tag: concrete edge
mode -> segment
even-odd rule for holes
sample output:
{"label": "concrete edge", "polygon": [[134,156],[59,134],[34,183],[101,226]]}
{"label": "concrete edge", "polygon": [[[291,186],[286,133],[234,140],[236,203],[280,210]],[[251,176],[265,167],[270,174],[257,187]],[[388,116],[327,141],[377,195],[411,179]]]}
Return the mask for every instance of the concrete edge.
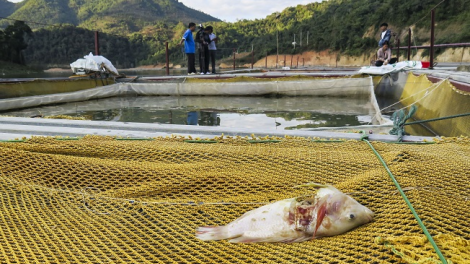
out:
{"label": "concrete edge", "polygon": [[[88,135],[121,136],[143,138],[162,136],[178,135],[205,138],[210,138],[221,135],[232,136],[249,136],[254,135],[263,137],[268,135],[282,137],[286,136],[312,138],[334,139],[361,140],[361,135],[356,133],[345,133],[325,131],[268,131],[260,129],[245,130],[243,129],[219,127],[204,127],[194,126],[133,123],[68,120],[40,119],[8,117],[0,117],[0,124],[1,122],[0,132],[4,138],[8,134],[12,134],[12,139],[17,138],[13,135],[50,136],[83,136]],[[372,134],[368,137],[372,141],[392,142],[397,141],[397,136]],[[429,137],[413,136],[405,136],[404,141],[420,142],[425,141],[432,141],[436,138]]]}

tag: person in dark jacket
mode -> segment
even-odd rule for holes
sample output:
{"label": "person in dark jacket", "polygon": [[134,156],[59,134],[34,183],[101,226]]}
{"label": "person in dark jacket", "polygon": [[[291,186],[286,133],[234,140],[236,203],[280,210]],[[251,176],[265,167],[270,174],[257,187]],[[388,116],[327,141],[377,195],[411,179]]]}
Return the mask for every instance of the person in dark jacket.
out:
{"label": "person in dark jacket", "polygon": [[385,42],[390,42],[391,36],[391,31],[392,30],[388,29],[388,24],[386,23],[382,23],[380,27],[381,31],[382,31],[381,36],[381,38],[379,42],[379,47],[381,47],[383,46]]}
{"label": "person in dark jacket", "polygon": [[209,73],[209,61],[210,57],[209,50],[209,45],[211,42],[207,29],[204,28],[201,23],[199,30],[197,34],[196,40],[198,44],[199,57],[200,71],[201,75],[203,75]]}

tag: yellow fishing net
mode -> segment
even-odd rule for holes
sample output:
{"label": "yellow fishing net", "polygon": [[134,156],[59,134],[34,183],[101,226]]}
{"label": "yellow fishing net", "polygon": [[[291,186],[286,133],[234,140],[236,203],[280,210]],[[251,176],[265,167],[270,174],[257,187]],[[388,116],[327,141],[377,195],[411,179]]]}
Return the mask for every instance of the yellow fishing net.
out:
{"label": "yellow fishing net", "polygon": [[[339,143],[317,143],[309,139],[286,138],[277,143],[255,144],[243,139],[217,139],[215,144],[186,143],[182,138],[157,139],[153,141],[135,141],[92,136],[77,140],[60,140],[52,138],[34,138],[20,143],[0,143],[0,222],[0,263],[405,263],[409,260],[438,260],[437,255],[421,238],[422,232],[413,216],[384,169],[366,143],[357,141]],[[468,252],[470,208],[469,179],[470,140],[465,137],[427,145],[411,145],[372,143],[385,159],[432,235],[442,234],[463,242],[446,244],[441,249],[446,257],[454,263],[469,263]],[[375,212],[375,221],[342,235],[294,244],[230,244],[226,241],[203,242],[196,239],[194,233],[197,226],[227,224],[248,211],[269,202],[309,194],[314,189],[300,189],[291,187],[308,182],[332,184]],[[416,237],[416,246],[410,247],[410,237]],[[402,244],[406,246],[406,251],[399,251]]]}
{"label": "yellow fishing net", "polygon": [[[408,106],[414,104],[419,107],[414,117],[420,120],[424,120],[461,114],[470,113],[470,93],[458,89],[451,84],[447,79],[436,83],[431,82],[426,75],[416,76],[410,72],[401,98],[403,105]],[[424,125],[439,135],[456,136],[469,135],[470,127],[470,116],[462,117],[427,123]]]}
{"label": "yellow fishing net", "polygon": [[[384,239],[379,237],[375,240],[379,244],[383,244],[409,263],[440,263],[436,258],[430,257],[427,253],[434,250],[425,236],[398,236],[396,237],[391,237]],[[446,251],[451,258],[447,261],[450,263],[468,263],[470,259],[470,240],[466,240],[461,237],[450,235],[439,234],[433,238],[439,247]]]}

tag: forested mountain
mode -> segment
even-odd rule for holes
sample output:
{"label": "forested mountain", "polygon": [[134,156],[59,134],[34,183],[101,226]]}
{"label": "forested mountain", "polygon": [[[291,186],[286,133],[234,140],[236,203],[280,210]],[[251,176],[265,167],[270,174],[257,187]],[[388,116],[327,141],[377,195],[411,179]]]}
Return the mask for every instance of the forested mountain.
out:
{"label": "forested mountain", "polygon": [[[70,24],[93,30],[99,30],[105,32],[124,35],[130,33],[139,31],[146,26],[155,24],[162,21],[167,23],[174,24],[181,22],[188,23],[191,21],[203,22],[208,21],[218,21],[218,19],[199,11],[194,10],[175,0],[25,0],[15,6],[16,10],[9,16],[12,18],[22,20],[38,22],[46,24],[57,24],[59,23]],[[7,6],[5,0],[0,0],[0,7],[4,5],[11,8],[11,4]],[[42,27],[42,25],[34,24],[30,24],[32,28]]]}
{"label": "forested mountain", "polygon": [[[388,22],[391,28],[397,35],[403,45],[407,45],[407,31],[410,26],[413,30],[413,44],[429,44],[430,10],[442,0],[331,0],[288,8],[281,12],[270,15],[264,19],[239,21],[234,23],[220,22],[211,23],[220,39],[218,44],[219,56],[229,56],[234,48],[242,51],[254,49],[257,59],[267,54],[277,54],[277,35],[279,35],[279,54],[292,54],[308,51],[338,51],[343,54],[357,55],[374,52],[377,46],[378,28],[382,22]],[[82,28],[94,29],[98,28],[122,36],[104,35],[101,45],[102,54],[121,66],[128,67],[137,65],[152,64],[164,61],[164,41],[170,41],[171,61],[178,64],[183,61],[182,49],[176,45],[187,26],[183,23],[176,23],[169,21],[145,21],[158,11],[171,17],[184,17],[180,15],[170,15],[169,10],[180,10],[178,14],[184,13],[182,4],[174,0],[26,0],[13,16],[22,14],[28,5],[42,2],[62,6],[65,13],[69,10],[79,10],[68,16],[54,14],[72,25],[67,26],[51,27],[35,31],[32,37],[27,38],[28,49],[24,51],[26,62],[36,64],[42,62],[65,65],[93,50],[93,32]],[[470,0],[448,0],[441,3],[436,9],[436,43],[463,42],[470,42]],[[36,20],[46,9],[36,14],[30,8],[31,14],[30,20]],[[297,45],[293,47],[294,35]],[[195,23],[205,19],[194,19]],[[71,26],[78,24],[82,26],[78,27]],[[183,9],[171,9],[179,7]]]}
{"label": "forested mountain", "polygon": [[[358,55],[377,47],[378,30],[381,23],[387,22],[400,39],[402,44],[407,44],[407,34],[409,26],[413,28],[413,42],[417,44],[429,43],[430,35],[430,10],[442,0],[331,0],[323,2],[288,8],[282,12],[273,14],[264,19],[251,21],[245,20],[234,23],[215,22],[216,33],[221,37],[219,48],[240,47],[250,50],[253,44],[256,54],[261,55],[267,53],[276,54],[276,36],[279,31],[279,52],[291,54],[309,50],[320,51],[324,50],[339,51],[352,55]],[[436,8],[436,43],[463,42],[470,42],[470,0],[446,0]],[[293,44],[295,34],[297,44],[295,50]]]}
{"label": "forested mountain", "polygon": [[15,10],[15,4],[6,0],[0,0],[0,17],[6,17],[12,14]]}
{"label": "forested mountain", "polygon": [[[32,36],[26,36],[26,42],[29,48],[24,51],[25,60],[28,64],[36,66],[46,65],[53,66],[63,66],[67,65],[89,53],[95,51],[94,42],[94,31],[92,31],[70,25],[66,25],[59,28],[51,28],[36,30]],[[123,36],[122,37],[110,34],[100,33],[100,53],[112,61],[115,66],[121,68],[128,68],[133,67],[138,64],[152,64],[156,62],[152,59],[156,50],[163,50],[164,46],[153,37],[147,37],[140,34],[136,33],[127,37]],[[163,38],[168,38],[168,35]]]}

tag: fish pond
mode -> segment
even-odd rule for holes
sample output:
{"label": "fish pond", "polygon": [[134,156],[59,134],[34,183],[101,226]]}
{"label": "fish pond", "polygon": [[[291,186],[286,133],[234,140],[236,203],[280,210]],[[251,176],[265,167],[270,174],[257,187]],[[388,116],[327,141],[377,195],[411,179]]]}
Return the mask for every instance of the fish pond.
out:
{"label": "fish pond", "polygon": [[42,116],[62,116],[79,117],[89,120],[107,121],[188,125],[203,126],[217,126],[230,128],[263,129],[268,131],[277,130],[285,130],[308,129],[323,127],[357,126],[370,123],[375,112],[368,98],[345,98],[311,97],[216,97],[207,96],[195,97],[146,97],[119,97],[32,108],[16,111],[4,112],[0,115],[23,117]]}

